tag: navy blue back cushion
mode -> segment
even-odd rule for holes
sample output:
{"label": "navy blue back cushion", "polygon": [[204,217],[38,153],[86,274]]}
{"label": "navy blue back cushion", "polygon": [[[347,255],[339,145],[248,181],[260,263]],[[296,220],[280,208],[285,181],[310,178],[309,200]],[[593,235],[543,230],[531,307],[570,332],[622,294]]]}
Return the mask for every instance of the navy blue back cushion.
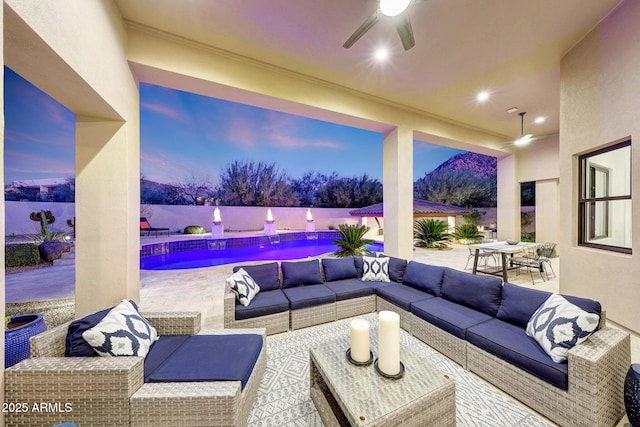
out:
{"label": "navy blue back cushion", "polygon": [[444,273],[443,282],[441,290],[441,296],[449,300],[475,309],[491,316],[495,317],[500,307],[502,290],[502,282],[499,278],[491,277],[481,276],[446,268]]}
{"label": "navy blue back cushion", "polygon": [[380,257],[385,257],[389,258],[389,276],[390,280],[400,283],[403,281],[403,277],[405,273],[405,270],[407,266],[407,260],[403,259],[380,254],[377,255]]}
{"label": "navy blue back cushion", "polygon": [[501,320],[523,327],[525,327],[533,313],[541,306],[552,293],[544,291],[532,289],[515,285],[507,282],[503,286],[502,298],[501,305],[496,317]]}
{"label": "navy blue back cushion", "polygon": [[445,267],[429,265],[413,261],[411,261],[407,265],[402,282],[404,284],[429,293],[436,296],[440,296]]}
{"label": "navy blue back cushion", "polygon": [[310,261],[292,262],[283,261],[281,265],[283,277],[283,289],[303,285],[321,284],[323,283],[318,260],[308,260]]}
{"label": "navy blue back cushion", "polygon": [[363,261],[362,256],[355,256],[353,257],[355,266],[357,271],[357,278],[362,278],[364,269],[363,265]]}
{"label": "navy blue back cushion", "polygon": [[[85,331],[94,327],[101,321],[103,320],[113,307],[108,308],[73,321],[69,325],[65,342],[65,356],[70,357],[93,357],[98,355],[91,345],[86,342],[82,336]],[[138,309],[134,301],[130,301],[136,310]]]}
{"label": "navy blue back cushion", "polygon": [[[504,283],[503,288],[501,305],[496,317],[500,319],[525,328],[532,314],[553,294],[552,293],[519,286],[509,283]],[[590,313],[601,314],[601,306],[599,302],[590,299],[572,296],[563,295],[563,297],[573,304]]]}
{"label": "navy blue back cushion", "polygon": [[265,291],[279,289],[280,287],[279,267],[277,262],[271,262],[273,263],[268,263],[256,265],[244,265],[233,267],[233,273],[237,272],[240,268],[244,269],[259,286],[261,291]]}
{"label": "navy blue back cushion", "polygon": [[359,277],[357,272],[354,260],[352,256],[341,258],[322,258],[322,264],[324,271],[326,282],[355,278]]}

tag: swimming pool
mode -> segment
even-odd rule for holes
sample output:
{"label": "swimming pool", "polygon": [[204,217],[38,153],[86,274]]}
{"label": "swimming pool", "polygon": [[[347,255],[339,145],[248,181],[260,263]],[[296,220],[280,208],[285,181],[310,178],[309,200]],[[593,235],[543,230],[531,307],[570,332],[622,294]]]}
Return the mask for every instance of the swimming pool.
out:
{"label": "swimming pool", "polygon": [[[140,257],[140,268],[144,270],[162,270],[185,269],[208,267],[247,261],[302,259],[333,252],[339,250],[332,242],[339,236],[337,232],[328,231],[313,233],[286,233],[273,236],[256,236],[239,238],[217,239],[202,239],[160,243],[142,246]],[[382,252],[384,244],[377,242],[367,247],[371,252]]]}

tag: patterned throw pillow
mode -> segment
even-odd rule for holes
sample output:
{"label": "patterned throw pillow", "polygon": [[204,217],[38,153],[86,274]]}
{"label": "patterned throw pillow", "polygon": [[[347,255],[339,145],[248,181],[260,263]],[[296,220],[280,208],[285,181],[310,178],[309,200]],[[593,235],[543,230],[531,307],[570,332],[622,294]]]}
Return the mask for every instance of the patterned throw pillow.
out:
{"label": "patterned throw pillow", "polygon": [[248,306],[251,301],[260,290],[259,286],[247,272],[242,268],[241,268],[226,280],[230,287],[234,292],[239,302],[244,306]]}
{"label": "patterned throw pillow", "polygon": [[127,299],[118,304],[95,326],[83,332],[82,336],[94,349],[101,356],[146,356],[150,347],[158,338],[155,328],[145,319],[139,313]]}
{"label": "patterned throw pillow", "polygon": [[600,316],[596,314],[587,312],[568,301],[559,294],[552,294],[534,313],[527,324],[526,333],[537,341],[544,351],[557,363],[561,363],[567,360],[567,353],[574,346],[582,342],[598,328]]}
{"label": "patterned throw pillow", "polygon": [[363,256],[363,273],[362,280],[367,281],[390,282],[389,273],[389,257],[378,257],[380,258],[373,257]]}

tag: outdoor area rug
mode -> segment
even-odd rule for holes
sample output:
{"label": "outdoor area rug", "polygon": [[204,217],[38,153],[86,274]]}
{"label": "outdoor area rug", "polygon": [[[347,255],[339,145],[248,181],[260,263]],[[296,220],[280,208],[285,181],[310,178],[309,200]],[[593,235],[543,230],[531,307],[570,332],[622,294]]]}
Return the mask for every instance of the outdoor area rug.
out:
{"label": "outdoor area rug", "polygon": [[[309,347],[339,336],[349,334],[349,324],[352,319],[344,319],[339,321],[286,333],[274,335],[267,338],[267,367],[248,421],[249,426],[255,427],[280,426],[323,426],[322,422],[309,395]],[[459,366],[401,329],[401,345],[410,347],[423,356],[426,362],[432,364],[455,380],[457,426],[466,426],[509,427],[516,426],[524,427],[549,426],[546,422],[514,400],[506,396],[483,380]],[[377,329],[377,314],[368,314],[360,317],[370,321],[372,330]]]}

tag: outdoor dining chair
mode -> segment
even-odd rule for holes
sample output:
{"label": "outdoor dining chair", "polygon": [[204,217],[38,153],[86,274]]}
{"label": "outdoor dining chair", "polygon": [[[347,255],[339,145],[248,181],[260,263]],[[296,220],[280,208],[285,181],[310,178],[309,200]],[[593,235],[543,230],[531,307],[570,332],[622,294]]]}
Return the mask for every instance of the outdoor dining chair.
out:
{"label": "outdoor dining chair", "polygon": [[[481,249],[478,255],[478,262],[482,261],[484,265],[485,269],[488,268],[488,263],[489,259],[492,259],[497,269],[498,265],[497,256],[496,258],[497,253],[496,251]],[[469,262],[475,258],[475,249],[468,247],[469,253],[467,261],[465,265],[465,269],[467,269]]]}
{"label": "outdoor dining chair", "polygon": [[[537,270],[540,274],[541,278],[545,281],[549,279],[548,274],[545,270],[544,265],[548,262],[549,266],[551,266],[550,262],[548,258],[544,259],[540,254],[541,245],[536,245],[523,248],[522,255],[511,257],[510,262],[513,266],[517,267],[517,271],[519,272],[520,268],[526,268],[530,275],[533,285],[535,282],[532,270]],[[547,276],[545,280],[545,275]]]}

